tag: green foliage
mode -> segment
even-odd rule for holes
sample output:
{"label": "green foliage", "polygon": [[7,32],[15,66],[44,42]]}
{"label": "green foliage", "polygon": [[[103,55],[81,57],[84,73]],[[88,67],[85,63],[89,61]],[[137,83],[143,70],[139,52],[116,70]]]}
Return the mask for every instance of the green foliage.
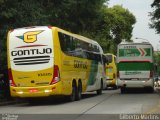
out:
{"label": "green foliage", "polygon": [[160,0],[154,0],[154,1],[151,6],[154,8],[154,11],[150,13],[151,18],[151,22],[152,22],[150,25],[150,27],[155,29],[158,34],[160,34]]}
{"label": "green foliage", "polygon": [[116,54],[116,48],[118,44],[123,40],[121,39],[126,39],[126,41],[131,41],[132,33],[131,35],[133,28],[133,24],[135,24],[136,20],[133,14],[131,13],[126,9],[122,8],[122,6],[116,5],[111,8],[105,7],[107,6],[102,6],[101,12],[101,16],[99,18],[97,23],[96,30],[93,30],[97,33],[94,33],[98,36],[100,36],[100,40],[97,40],[101,45],[103,48],[105,52],[111,52],[115,54]]}
{"label": "green foliage", "polygon": [[155,55],[153,56],[154,58],[154,64],[156,64],[157,70],[156,71],[159,76],[160,76],[160,53],[158,52],[153,54]]}
{"label": "green foliage", "polygon": [[110,13],[114,19],[111,29],[112,34],[115,35],[115,43],[118,44],[120,43],[122,39],[126,39],[128,41],[130,40],[132,35],[131,35],[133,28],[133,26],[131,25],[135,24],[136,20],[134,16],[126,9],[122,8],[122,6],[117,6],[119,5],[115,6],[112,8],[110,8],[110,11],[113,13]]}
{"label": "green foliage", "polygon": [[0,0],[0,38],[0,63],[6,67],[6,42],[7,34],[8,30],[21,27],[32,26],[40,26],[51,25],[59,27],[66,30],[71,31],[74,33],[80,34],[95,40],[99,42],[105,52],[110,52],[115,53],[117,44],[119,44],[123,38],[124,39],[130,40],[133,27],[132,26],[135,22],[135,18],[129,11],[125,9],[120,6],[115,6],[112,8],[108,8],[104,3],[109,0]]}

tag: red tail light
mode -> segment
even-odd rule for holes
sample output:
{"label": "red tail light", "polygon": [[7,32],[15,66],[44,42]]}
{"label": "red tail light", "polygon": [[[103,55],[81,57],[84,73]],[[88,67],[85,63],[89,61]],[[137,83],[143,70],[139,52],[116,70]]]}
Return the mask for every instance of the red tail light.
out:
{"label": "red tail light", "polygon": [[8,69],[9,80],[10,86],[12,86],[16,87],[16,85],[13,79],[13,78],[12,74],[11,69]]}
{"label": "red tail light", "polygon": [[60,80],[59,67],[56,65],[54,65],[54,71],[53,78],[50,84],[54,84],[58,82]]}
{"label": "red tail light", "polygon": [[52,29],[52,26],[48,26],[49,29]]}
{"label": "red tail light", "polygon": [[154,77],[153,76],[153,71],[150,71],[150,78]]}

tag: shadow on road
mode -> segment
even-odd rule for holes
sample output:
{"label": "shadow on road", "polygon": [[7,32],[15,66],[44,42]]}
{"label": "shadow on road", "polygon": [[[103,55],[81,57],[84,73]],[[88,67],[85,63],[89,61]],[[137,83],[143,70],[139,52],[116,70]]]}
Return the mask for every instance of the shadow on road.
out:
{"label": "shadow on road", "polygon": [[[59,97],[55,97],[43,98],[38,98],[25,100],[26,102],[25,106],[34,106],[45,105],[43,106],[48,105],[60,105],[68,103],[72,103],[68,100],[68,98],[64,96],[63,97],[61,96],[57,96]],[[95,92],[90,92],[92,93],[88,93],[82,94],[82,99],[81,100],[92,98],[98,96]],[[77,102],[79,101],[75,101],[73,102]]]}
{"label": "shadow on road", "polygon": [[122,94],[153,94],[157,92],[155,91],[152,92],[146,89],[142,88],[128,88],[124,91],[126,92]]}

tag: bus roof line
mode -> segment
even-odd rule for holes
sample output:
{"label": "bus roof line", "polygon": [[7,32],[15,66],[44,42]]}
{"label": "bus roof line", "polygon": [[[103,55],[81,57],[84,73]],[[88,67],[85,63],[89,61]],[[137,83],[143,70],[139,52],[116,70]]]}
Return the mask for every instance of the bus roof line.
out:
{"label": "bus roof line", "polygon": [[121,62],[150,62],[151,63],[153,61],[147,60],[124,60],[122,61],[118,61]]}
{"label": "bus roof line", "polygon": [[152,46],[150,43],[121,43],[118,45],[151,45]]}

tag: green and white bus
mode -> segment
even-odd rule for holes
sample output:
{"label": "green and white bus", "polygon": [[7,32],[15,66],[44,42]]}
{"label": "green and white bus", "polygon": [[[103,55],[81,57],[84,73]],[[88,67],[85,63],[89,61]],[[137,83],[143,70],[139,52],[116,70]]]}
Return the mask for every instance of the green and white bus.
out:
{"label": "green and white bus", "polygon": [[123,42],[118,45],[117,54],[117,86],[121,88],[121,93],[123,93],[125,92],[127,88],[145,88],[151,92],[153,92],[154,88],[154,82],[153,77],[154,73],[153,54],[153,48],[151,44],[147,42],[137,43],[130,42],[132,43],[124,42]]}

